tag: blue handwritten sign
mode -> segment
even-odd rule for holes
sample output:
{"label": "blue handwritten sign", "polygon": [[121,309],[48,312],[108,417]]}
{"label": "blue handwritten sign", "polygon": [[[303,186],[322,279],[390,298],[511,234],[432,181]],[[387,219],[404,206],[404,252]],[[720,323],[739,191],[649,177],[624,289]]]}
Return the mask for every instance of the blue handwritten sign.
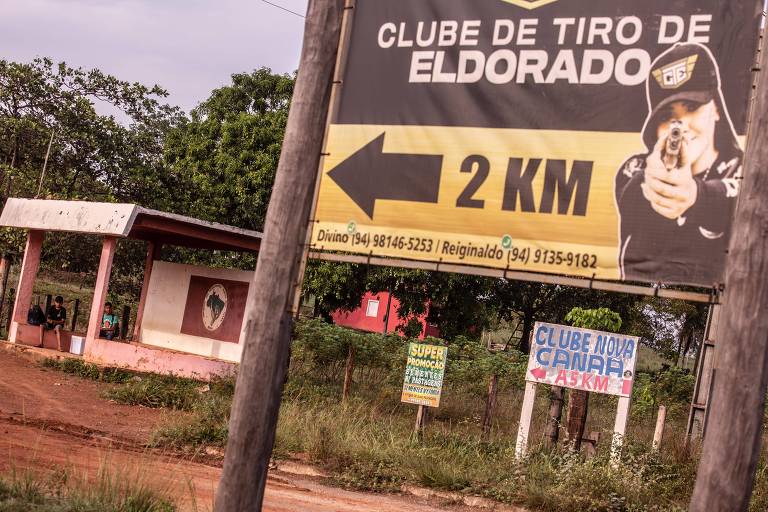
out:
{"label": "blue handwritten sign", "polygon": [[639,339],[636,337],[547,323],[536,323],[534,328],[526,380],[541,383],[594,392],[629,397],[632,390]]}

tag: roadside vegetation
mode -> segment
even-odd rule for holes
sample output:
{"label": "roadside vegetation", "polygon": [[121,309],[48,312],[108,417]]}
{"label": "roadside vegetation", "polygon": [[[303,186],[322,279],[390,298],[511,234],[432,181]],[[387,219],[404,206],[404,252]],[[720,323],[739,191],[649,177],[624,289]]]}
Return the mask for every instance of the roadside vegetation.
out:
{"label": "roadside vegetation", "polygon": [[[614,469],[609,463],[610,440],[617,399],[597,394],[591,395],[587,432],[600,432],[596,454],[573,453],[565,443],[549,449],[541,442],[548,403],[546,387],[541,386],[536,403],[531,455],[520,463],[513,457],[527,359],[517,351],[491,352],[476,341],[459,337],[449,344],[449,359],[441,407],[433,412],[421,440],[413,435],[416,407],[399,403],[407,342],[403,337],[360,333],[314,320],[304,320],[297,325],[289,375],[279,419],[275,450],[275,458],[297,458],[323,468],[339,486],[387,493],[412,485],[481,496],[539,511],[591,510],[598,511],[655,511],[684,510],[693,487],[697,461],[696,447],[685,447],[684,434],[694,377],[683,370],[666,365],[652,351],[641,351],[622,465]],[[234,391],[234,377],[206,383],[166,376],[132,374],[123,370],[103,369],[77,361],[62,360],[45,364],[83,377],[112,383],[104,397],[128,404],[190,411],[161,426],[155,433],[151,444],[189,454],[222,453],[226,443],[229,412]],[[499,374],[499,394],[489,433],[484,437],[482,428],[489,378]],[[657,409],[662,403],[668,410],[667,429],[660,452],[650,450]],[[759,470],[752,510],[768,510],[768,478],[764,462]],[[346,401],[342,396],[344,373],[352,346],[355,354],[352,389]]]}
{"label": "roadside vegetation", "polygon": [[177,510],[170,499],[161,492],[150,487],[136,478],[125,478],[102,470],[94,479],[74,478],[68,471],[59,471],[45,475],[28,472],[10,474],[0,478],[0,512],[173,512]]}

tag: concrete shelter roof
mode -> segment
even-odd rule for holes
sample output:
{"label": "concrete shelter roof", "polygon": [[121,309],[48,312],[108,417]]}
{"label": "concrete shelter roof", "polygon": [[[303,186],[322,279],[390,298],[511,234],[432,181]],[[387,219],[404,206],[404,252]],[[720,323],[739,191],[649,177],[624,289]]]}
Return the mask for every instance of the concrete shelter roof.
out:
{"label": "concrete shelter roof", "polygon": [[134,204],[9,198],[0,216],[0,226],[34,230],[67,232],[138,239],[170,245],[201,249],[252,252],[259,251],[262,233],[231,226],[145,208]]}

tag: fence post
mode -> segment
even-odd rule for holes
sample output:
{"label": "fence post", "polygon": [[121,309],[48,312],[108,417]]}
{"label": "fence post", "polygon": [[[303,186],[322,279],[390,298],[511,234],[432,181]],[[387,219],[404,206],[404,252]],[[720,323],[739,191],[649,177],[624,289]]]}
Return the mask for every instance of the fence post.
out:
{"label": "fence post", "polygon": [[130,306],[125,305],[123,308],[121,317],[120,322],[120,339],[125,340],[127,337],[128,330],[128,326],[130,319],[130,314],[131,310]]}
{"label": "fence post", "polygon": [[660,405],[659,407],[655,431],[653,441],[652,448],[654,451],[658,451],[662,442],[665,425],[666,413],[666,408],[664,405]]}
{"label": "fence post", "polygon": [[11,263],[10,257],[4,252],[0,260],[0,317],[2,316],[2,312],[4,308],[5,302],[5,298],[7,289],[7,285]]}
{"label": "fence post", "polygon": [[496,404],[498,391],[498,375],[495,374],[491,376],[488,389],[488,394],[484,416],[483,420],[481,440],[487,441],[490,435],[493,415]]}
{"label": "fence post", "polygon": [[550,405],[545,432],[545,441],[549,447],[555,446],[559,439],[559,433],[561,422],[564,399],[564,388],[559,386],[552,386],[550,392]]}
{"label": "fence post", "polygon": [[352,383],[352,379],[354,371],[355,361],[355,348],[353,344],[349,344],[348,355],[346,363],[343,387],[342,400],[345,401],[348,399],[350,392]]}
{"label": "fence post", "polygon": [[79,312],[80,300],[81,299],[75,299],[75,303],[74,303],[72,316],[71,323],[71,330],[72,332],[76,332],[77,321]]}

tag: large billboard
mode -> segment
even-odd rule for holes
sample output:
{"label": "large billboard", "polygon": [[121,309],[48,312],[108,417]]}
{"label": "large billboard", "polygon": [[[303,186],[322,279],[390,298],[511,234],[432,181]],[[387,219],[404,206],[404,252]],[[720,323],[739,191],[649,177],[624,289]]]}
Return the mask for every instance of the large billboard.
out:
{"label": "large billboard", "polygon": [[357,0],[353,11],[322,168],[312,238],[314,249],[604,279],[713,286],[722,280],[733,212],[739,194],[753,63],[759,32],[760,0],[674,0],[670,1],[590,0]]}

